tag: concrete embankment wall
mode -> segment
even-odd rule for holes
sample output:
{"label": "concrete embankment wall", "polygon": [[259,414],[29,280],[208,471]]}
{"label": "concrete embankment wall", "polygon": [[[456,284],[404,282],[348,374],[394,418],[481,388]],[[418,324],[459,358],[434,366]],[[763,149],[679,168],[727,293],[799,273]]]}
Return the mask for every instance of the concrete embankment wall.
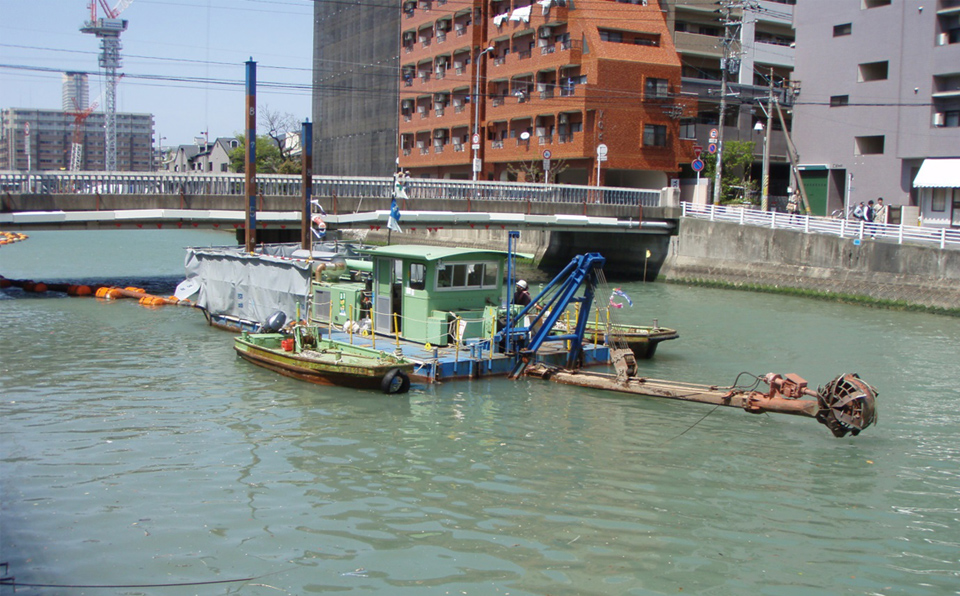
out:
{"label": "concrete embankment wall", "polygon": [[685,218],[680,221],[679,234],[671,239],[668,254],[660,273],[667,280],[722,282],[737,285],[755,284],[853,295],[938,308],[960,309],[960,251],[866,239],[857,244],[853,239]]}

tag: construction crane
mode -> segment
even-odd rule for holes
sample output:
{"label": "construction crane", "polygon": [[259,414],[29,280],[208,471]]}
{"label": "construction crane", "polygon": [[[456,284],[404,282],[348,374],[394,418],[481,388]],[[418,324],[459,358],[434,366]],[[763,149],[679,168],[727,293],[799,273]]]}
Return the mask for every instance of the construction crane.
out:
{"label": "construction crane", "polygon": [[80,171],[82,167],[83,146],[84,136],[84,123],[89,116],[96,108],[98,104],[96,101],[86,108],[81,108],[76,98],[74,98],[75,111],[67,112],[74,117],[74,126],[69,167],[69,171]]}
{"label": "construction crane", "polygon": [[[98,65],[104,70],[106,78],[105,95],[106,103],[104,107],[105,159],[104,170],[114,172],[117,168],[116,118],[116,98],[117,70],[121,65],[120,45],[120,34],[127,29],[128,21],[118,17],[134,0],[120,0],[112,9],[105,0],[89,0],[90,18],[80,29],[81,32],[96,35],[101,41],[101,52]],[[97,4],[103,9],[106,16],[98,18]]]}

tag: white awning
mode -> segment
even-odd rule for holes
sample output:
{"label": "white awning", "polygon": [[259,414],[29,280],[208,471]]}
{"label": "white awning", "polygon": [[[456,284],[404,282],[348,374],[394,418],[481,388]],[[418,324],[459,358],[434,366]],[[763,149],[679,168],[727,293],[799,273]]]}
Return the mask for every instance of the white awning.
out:
{"label": "white awning", "polygon": [[947,159],[926,159],[924,160],[918,173],[913,182],[913,186],[919,188],[927,188],[931,187],[940,188],[960,188],[960,158]]}

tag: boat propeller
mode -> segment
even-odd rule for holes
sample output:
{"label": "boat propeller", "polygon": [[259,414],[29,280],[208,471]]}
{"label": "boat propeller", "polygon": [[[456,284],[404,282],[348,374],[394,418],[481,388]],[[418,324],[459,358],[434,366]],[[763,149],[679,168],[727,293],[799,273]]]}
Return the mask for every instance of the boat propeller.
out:
{"label": "boat propeller", "polygon": [[876,389],[863,381],[854,373],[849,373],[837,377],[817,392],[820,409],[816,417],[818,421],[827,426],[836,437],[842,437],[849,433],[855,436],[872,424],[877,423]]}

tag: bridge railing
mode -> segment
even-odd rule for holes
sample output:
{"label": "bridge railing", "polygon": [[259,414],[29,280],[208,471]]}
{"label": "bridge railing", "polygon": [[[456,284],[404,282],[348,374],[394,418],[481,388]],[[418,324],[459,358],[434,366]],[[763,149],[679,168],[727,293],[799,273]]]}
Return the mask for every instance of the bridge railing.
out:
{"label": "bridge railing", "polygon": [[[137,194],[166,194],[244,196],[244,174],[154,173],[106,172],[55,172],[33,173],[0,171],[0,192],[22,193]],[[550,202],[580,204],[585,203],[653,207],[661,206],[660,190],[569,185],[435,179],[406,178],[402,186],[409,199],[423,199]],[[347,177],[313,176],[312,194],[318,197],[336,196],[343,198],[392,198],[397,183],[393,177]],[[301,192],[301,177],[297,175],[262,174],[257,176],[258,194],[266,196],[299,196]]]}
{"label": "bridge railing", "polygon": [[824,234],[861,240],[865,238],[890,240],[901,244],[905,242],[937,244],[941,249],[948,248],[960,249],[960,230],[945,228],[923,227],[898,224],[884,224],[838,218],[804,215],[717,205],[700,205],[684,202],[682,208],[683,217],[720,221],[779,229],[788,229],[810,233]]}

